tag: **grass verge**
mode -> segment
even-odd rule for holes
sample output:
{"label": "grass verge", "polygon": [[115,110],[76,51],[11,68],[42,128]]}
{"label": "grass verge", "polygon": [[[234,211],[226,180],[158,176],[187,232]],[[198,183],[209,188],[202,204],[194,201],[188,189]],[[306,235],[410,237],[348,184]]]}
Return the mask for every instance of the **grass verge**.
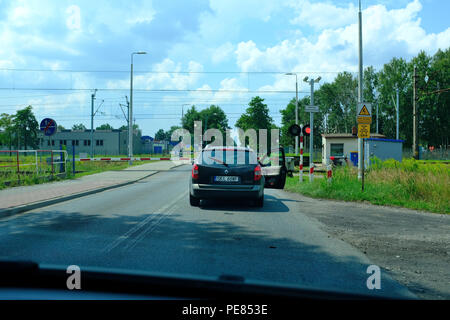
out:
{"label": "grass verge", "polygon": [[298,177],[287,178],[285,189],[289,191],[299,193],[316,198],[336,199],[348,201],[367,202],[378,205],[396,206],[444,214],[450,214],[450,170],[447,164],[429,164],[412,160],[406,160],[399,162],[392,160],[383,161],[375,161],[365,175],[365,191],[361,192],[361,182],[357,177],[357,169],[350,167],[339,167],[334,170],[332,182],[328,184],[327,179],[317,179],[310,184],[306,175],[304,183],[299,183]]}

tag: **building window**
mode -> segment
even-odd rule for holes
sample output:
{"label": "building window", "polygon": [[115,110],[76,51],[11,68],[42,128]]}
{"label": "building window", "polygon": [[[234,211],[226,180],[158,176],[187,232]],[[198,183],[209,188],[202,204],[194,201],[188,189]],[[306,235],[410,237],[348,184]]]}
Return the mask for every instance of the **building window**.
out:
{"label": "building window", "polygon": [[55,141],[53,139],[51,142],[52,147],[53,146],[55,146]]}
{"label": "building window", "polygon": [[90,140],[84,140],[84,144],[83,142],[84,146],[90,146],[91,145]]}
{"label": "building window", "polygon": [[96,140],[96,146],[103,146],[103,140]]}
{"label": "building window", "polygon": [[330,147],[330,155],[333,156],[343,156],[344,154],[344,144],[331,144]]}
{"label": "building window", "polygon": [[72,146],[78,146],[79,144],[79,140],[72,140]]}

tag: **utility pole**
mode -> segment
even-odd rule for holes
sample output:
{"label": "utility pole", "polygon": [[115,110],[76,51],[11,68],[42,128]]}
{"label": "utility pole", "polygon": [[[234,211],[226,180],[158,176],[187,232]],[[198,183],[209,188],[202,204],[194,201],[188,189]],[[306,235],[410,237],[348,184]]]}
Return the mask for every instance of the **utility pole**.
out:
{"label": "utility pole", "polygon": [[183,122],[184,114],[184,106],[188,106],[191,104],[182,104],[182,112],[181,123],[181,127],[183,125],[182,120]]}
{"label": "utility pole", "polygon": [[[359,65],[358,88],[358,103],[363,103],[363,56],[362,33],[362,19],[361,4],[361,0],[359,0],[359,11],[358,15],[359,35]],[[358,138],[358,179],[361,179],[363,174],[363,151],[364,153],[363,146],[363,139]]]}
{"label": "utility pole", "polygon": [[379,131],[379,120],[378,118],[379,114],[378,110],[379,112],[379,99],[380,93],[377,91],[375,91],[374,96],[376,100],[376,132],[378,135]]}
{"label": "utility pole", "polygon": [[128,138],[129,136],[128,145],[128,149],[129,153],[128,155],[130,159],[129,162],[130,166],[132,164],[132,160],[131,159],[133,155],[133,102],[133,58],[134,54],[142,55],[143,54],[147,54],[146,52],[140,51],[138,52],[133,52],[131,55],[131,60],[130,81],[130,98],[129,115],[128,124],[129,122],[128,133]]}
{"label": "utility pole", "polygon": [[[295,110],[295,124],[298,125],[298,77],[296,73],[287,73],[284,75],[295,75],[296,79],[296,93]],[[295,136],[295,155],[299,154],[298,153],[298,144],[299,146],[298,140],[298,136]]]}
{"label": "utility pole", "polygon": [[418,99],[417,90],[417,79],[418,77],[416,73],[416,66],[414,66],[413,77],[413,151],[414,157],[417,161],[419,159],[418,148],[418,128],[417,109],[417,103]]}
{"label": "utility pole", "polygon": [[[310,165],[313,165],[313,154],[314,150],[313,141],[313,137],[314,117],[314,112],[318,112],[316,111],[313,112],[311,109],[310,114],[310,144],[309,148],[310,154]],[[321,79],[321,75],[316,79],[311,78],[310,80],[308,76],[303,79],[304,82],[309,83],[311,88],[310,99],[310,108],[314,107],[314,83],[318,83]]]}
{"label": "utility pole", "polygon": [[377,97],[376,115],[376,132],[378,135],[379,131],[379,121],[378,117],[379,101]]}
{"label": "utility pole", "polygon": [[[314,149],[313,142],[313,138],[314,118],[314,112],[310,112],[310,166],[313,165],[313,153]],[[310,105],[313,106],[314,106],[314,79],[311,79],[310,82],[311,89],[310,98]]]}
{"label": "utility pole", "polygon": [[90,135],[91,153],[91,158],[94,158],[94,152],[93,135],[93,126],[94,120],[93,122],[94,116],[94,102],[97,90],[96,88],[91,96],[91,128]]}
{"label": "utility pole", "polygon": [[133,139],[132,130],[133,132],[132,123],[132,112],[133,92],[133,54],[132,52],[131,58],[131,62],[130,81],[130,106],[128,109],[128,157],[130,158],[129,162],[130,166],[132,163],[131,156],[132,158],[133,150]]}
{"label": "utility pole", "polygon": [[396,140],[399,140],[399,89],[397,85],[396,92],[396,106],[397,104],[396,113]]}
{"label": "utility pole", "polygon": [[[298,126],[298,86],[297,73],[296,76],[296,97],[295,114],[295,122]],[[295,155],[299,154],[298,153],[298,144],[299,146],[298,140],[298,136],[295,136]]]}

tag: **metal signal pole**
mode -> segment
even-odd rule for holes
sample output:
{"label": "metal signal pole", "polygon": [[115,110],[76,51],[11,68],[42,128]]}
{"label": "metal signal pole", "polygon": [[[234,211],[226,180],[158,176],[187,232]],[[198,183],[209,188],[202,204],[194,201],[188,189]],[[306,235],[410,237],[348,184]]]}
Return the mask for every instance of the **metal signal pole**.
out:
{"label": "metal signal pole", "polygon": [[94,111],[94,102],[96,94],[97,89],[95,89],[93,94],[91,96],[91,128],[90,135],[91,153],[91,158],[94,158],[94,150],[93,137],[93,133],[94,129],[93,129]]}
{"label": "metal signal pole", "polygon": [[416,66],[414,66],[413,81],[413,151],[414,157],[417,161],[419,159],[418,148],[418,126],[417,107],[417,102],[418,98],[417,91],[417,79],[418,77],[416,73]]}

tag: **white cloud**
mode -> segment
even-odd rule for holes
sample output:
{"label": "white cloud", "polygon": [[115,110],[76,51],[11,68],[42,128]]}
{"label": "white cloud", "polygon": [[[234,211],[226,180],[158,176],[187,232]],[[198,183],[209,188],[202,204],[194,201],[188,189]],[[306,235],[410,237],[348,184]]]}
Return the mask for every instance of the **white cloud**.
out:
{"label": "white cloud", "polygon": [[[243,42],[239,43],[235,52],[237,64],[242,71],[278,71],[282,72],[291,71],[309,72],[316,71],[328,72],[349,71],[357,72],[358,58],[358,27],[356,14],[352,23],[335,29],[329,28],[323,30],[314,41],[305,37],[293,40],[285,40],[271,47],[261,49],[252,41]],[[393,56],[408,58],[417,54],[421,49],[433,55],[440,48],[447,48],[450,43],[450,27],[438,34],[429,34],[421,27],[418,15],[422,7],[418,0],[413,0],[403,9],[388,10],[384,5],[371,6],[363,11],[363,24],[364,64],[379,67],[390,60]],[[286,80],[282,77],[275,79],[276,83],[270,87],[279,89],[286,87]],[[323,8],[331,8],[332,6],[328,4]]]}
{"label": "white cloud", "polygon": [[232,56],[234,47],[230,42],[227,42],[213,50],[211,59],[214,64],[222,63],[223,62],[227,60]]}
{"label": "white cloud", "polygon": [[[195,61],[189,61],[187,69],[188,73],[183,73],[187,70],[183,68],[182,63],[176,63],[172,60],[166,57],[162,62],[155,65],[152,73],[135,73],[133,78],[134,82],[134,88],[145,89],[180,90],[192,89],[192,87],[199,79],[201,75],[199,72],[203,71],[203,66],[199,63]],[[129,79],[124,80],[112,80],[107,82],[107,88],[112,89],[121,89],[129,87]]]}
{"label": "white cloud", "polygon": [[213,104],[220,105],[225,105],[229,102],[234,102],[239,101],[247,97],[246,88],[240,84],[241,79],[233,78],[224,78],[220,83],[220,87],[214,91],[209,84],[204,84],[195,91],[190,92],[187,99],[187,103],[192,104],[199,105],[197,104],[209,105]]}
{"label": "white cloud", "polygon": [[289,4],[296,10],[297,16],[289,21],[293,24],[300,25],[300,26],[305,25],[311,26],[317,29],[332,28],[337,28],[349,24],[353,22],[357,13],[357,8],[351,3],[345,8],[338,7],[330,3],[325,3],[321,2],[317,3],[312,3],[306,0],[307,1],[296,1]]}

